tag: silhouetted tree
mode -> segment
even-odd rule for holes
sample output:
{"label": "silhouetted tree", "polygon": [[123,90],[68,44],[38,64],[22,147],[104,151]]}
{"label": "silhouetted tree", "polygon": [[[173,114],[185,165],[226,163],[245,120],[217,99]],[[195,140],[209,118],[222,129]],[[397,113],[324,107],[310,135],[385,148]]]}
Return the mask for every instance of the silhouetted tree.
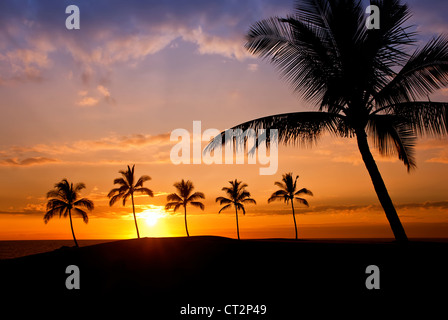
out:
{"label": "silhouetted tree", "polygon": [[[366,18],[361,0],[303,0],[297,3],[294,13],[286,18],[272,18],[260,21],[252,25],[247,35],[246,49],[253,54],[266,59],[276,66],[295,91],[308,101],[316,104],[318,111],[310,112],[297,112],[268,116],[243,123],[230,129],[255,129],[256,134],[261,129],[278,129],[279,141],[285,144],[294,143],[313,145],[326,131],[337,137],[356,137],[358,148],[395,237],[399,241],[406,241],[407,237],[371,152],[367,138],[370,137],[381,155],[397,155],[409,171],[416,166],[414,148],[417,137],[424,135],[440,136],[448,133],[447,104],[429,101],[416,101],[421,97],[425,98],[435,91],[448,85],[448,36],[440,36],[429,41],[426,45],[410,54],[408,48],[416,42],[416,34],[403,25],[411,16],[408,7],[399,0],[381,1],[370,1],[378,6],[380,14],[380,29],[370,29],[365,26]],[[211,145],[221,144],[225,131]]]}
{"label": "silhouetted tree", "polygon": [[132,166],[132,168],[128,165],[126,171],[120,170],[119,173],[123,176],[114,180],[114,184],[120,185],[120,187],[112,189],[107,196],[110,198],[109,205],[111,206],[118,200],[122,199],[123,206],[125,206],[127,198],[131,197],[134,220],[138,238],[140,238],[139,233],[135,212],[134,197],[134,193],[145,194],[153,198],[153,191],[147,188],[143,187],[143,183],[152,179],[148,175],[142,175],[135,183],[134,170],[135,165]]}
{"label": "silhouetted tree", "polygon": [[204,210],[204,206],[202,202],[196,200],[205,199],[205,195],[201,192],[196,192],[192,194],[194,187],[193,183],[189,180],[185,181],[183,178],[180,182],[176,182],[173,186],[177,189],[178,193],[172,193],[167,196],[167,201],[170,201],[165,205],[165,210],[170,210],[172,207],[175,213],[182,205],[184,208],[184,216],[186,232],[188,237],[189,237],[187,222],[187,212],[186,210],[187,204],[191,204],[193,206],[198,207],[202,210]]}
{"label": "silhouetted tree", "polygon": [[235,208],[236,217],[237,233],[238,239],[240,239],[239,231],[238,214],[238,210],[242,210],[244,216],[245,214],[245,210],[244,203],[251,203],[256,204],[256,201],[250,197],[250,193],[246,190],[247,184],[243,183],[236,179],[233,181],[229,181],[231,187],[223,187],[222,190],[227,194],[228,198],[222,197],[217,197],[216,200],[221,205],[225,205],[220,209],[219,213],[224,210],[229,208],[233,205]]}
{"label": "silhouetted tree", "polygon": [[296,176],[294,180],[292,174],[292,173],[283,174],[281,182],[275,182],[275,185],[281,189],[273,193],[269,199],[268,198],[268,203],[272,202],[276,200],[284,200],[286,204],[291,200],[291,204],[295,230],[295,238],[297,241],[298,237],[297,227],[294,208],[294,200],[307,206],[309,206],[307,200],[297,196],[304,195],[308,195],[313,196],[313,193],[309,189],[303,188],[297,191],[297,180],[300,176]]}
{"label": "silhouetted tree", "polygon": [[44,216],[44,222],[46,223],[56,215],[63,216],[64,218],[69,217],[72,234],[76,247],[78,246],[73,227],[72,218],[72,212],[82,217],[84,222],[88,224],[88,214],[82,209],[86,209],[90,211],[94,209],[94,203],[90,200],[86,198],[80,198],[79,192],[85,188],[85,183],[79,183],[74,185],[66,180],[68,179],[64,179],[55,184],[54,189],[49,191],[47,194],[47,199],[49,199],[47,203],[46,212]]}

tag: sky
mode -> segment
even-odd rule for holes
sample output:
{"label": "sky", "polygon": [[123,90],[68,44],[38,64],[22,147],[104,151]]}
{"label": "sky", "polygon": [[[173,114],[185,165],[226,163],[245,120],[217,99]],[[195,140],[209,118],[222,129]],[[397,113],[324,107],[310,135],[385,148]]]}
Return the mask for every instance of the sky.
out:
{"label": "sky", "polygon": [[[292,0],[198,1],[0,1],[0,240],[71,239],[69,220],[56,218],[44,225],[46,194],[63,177],[74,183],[83,182],[87,185],[80,195],[94,201],[95,209],[89,213],[89,224],[74,217],[74,228],[78,239],[107,239],[136,237],[131,206],[108,205],[107,193],[114,187],[113,181],[126,166],[135,164],[136,176],[149,175],[152,179],[144,184],[154,191],[154,197],[140,196],[136,197],[136,209],[141,236],[185,236],[183,215],[165,211],[166,195],[175,191],[173,184],[182,179],[192,180],[196,191],[205,192],[205,211],[188,206],[189,235],[212,235],[236,237],[235,213],[231,210],[218,214],[220,207],[215,201],[230,180],[238,179],[245,182],[258,205],[246,205],[246,215],[239,218],[241,238],[259,238],[294,237],[294,227],[290,207],[282,202],[268,204],[267,199],[276,189],[274,182],[281,180],[282,174],[289,172],[299,175],[298,185],[312,190],[314,196],[307,197],[309,208],[296,204],[299,238],[332,238],[389,237],[393,236],[353,139],[341,139],[325,136],[314,147],[305,149],[294,146],[279,146],[278,169],[274,175],[260,175],[261,164],[173,164],[169,155],[176,142],[170,140],[171,133],[178,128],[193,133],[193,121],[201,121],[201,130],[214,129],[223,130],[245,121],[272,114],[316,109],[313,105],[294,94],[272,65],[248,53],[244,47],[244,36],[253,22],[274,16],[285,16],[293,11],[294,4]],[[372,151],[409,237],[448,237],[448,143],[445,139],[423,138],[416,145],[417,169],[410,172],[395,158],[385,158]],[[448,30],[447,5],[445,0],[414,1],[408,1],[414,15],[409,22],[419,34],[419,45]],[[80,30],[67,30],[65,7],[75,3],[80,9]],[[448,101],[448,87],[436,92],[430,97],[432,101]]]}

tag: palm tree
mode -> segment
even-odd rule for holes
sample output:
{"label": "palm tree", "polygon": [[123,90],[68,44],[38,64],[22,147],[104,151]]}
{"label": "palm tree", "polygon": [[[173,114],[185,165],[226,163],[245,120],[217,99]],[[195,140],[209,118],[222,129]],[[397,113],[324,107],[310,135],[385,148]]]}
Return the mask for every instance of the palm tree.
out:
{"label": "palm tree", "polygon": [[139,233],[135,212],[134,197],[134,193],[145,194],[153,198],[153,191],[147,188],[143,187],[143,183],[152,179],[148,175],[142,175],[135,183],[134,170],[135,165],[132,166],[132,168],[128,165],[126,171],[120,170],[119,173],[123,176],[114,180],[114,184],[120,185],[120,187],[112,189],[107,196],[110,198],[109,205],[111,206],[121,198],[124,207],[129,196],[131,197],[134,220],[138,238],[140,238]]}
{"label": "palm tree", "polygon": [[220,209],[219,213],[224,210],[230,208],[233,203],[235,208],[236,218],[237,232],[238,240],[240,240],[238,218],[238,210],[242,210],[244,216],[245,214],[245,210],[244,203],[251,203],[256,204],[256,201],[250,197],[250,193],[246,190],[247,184],[243,183],[236,179],[233,181],[229,181],[231,187],[223,187],[222,189],[228,196],[228,198],[222,197],[217,197],[216,200],[221,205],[225,205]]}
{"label": "palm tree", "polygon": [[172,193],[167,196],[167,201],[171,201],[166,204],[165,209],[166,211],[172,208],[175,213],[179,207],[183,205],[184,211],[184,216],[186,232],[189,238],[189,234],[187,224],[187,215],[186,208],[187,204],[191,204],[193,206],[198,207],[202,210],[204,210],[204,206],[202,202],[196,200],[201,199],[205,199],[205,195],[201,192],[196,192],[192,194],[194,187],[191,181],[182,179],[180,182],[176,182],[173,186],[177,189],[178,193]]}
{"label": "palm tree", "polygon": [[295,231],[295,238],[297,241],[298,237],[297,226],[295,217],[294,204],[293,205],[294,200],[307,206],[309,206],[307,200],[297,196],[304,195],[308,195],[313,196],[313,194],[309,189],[303,188],[297,191],[297,180],[300,176],[296,176],[294,180],[292,174],[293,173],[287,173],[282,175],[282,182],[275,182],[275,185],[281,189],[273,193],[269,199],[268,198],[268,203],[272,202],[276,200],[284,200],[287,204],[290,200],[292,209]]}
{"label": "palm tree", "polygon": [[79,192],[85,188],[85,183],[79,183],[74,185],[66,180],[68,179],[64,179],[54,185],[54,189],[49,191],[47,194],[47,199],[48,199],[46,212],[44,216],[44,222],[47,223],[55,215],[59,214],[59,217],[63,216],[64,218],[69,217],[72,234],[76,247],[78,247],[78,245],[74,232],[72,220],[72,211],[82,217],[84,222],[88,224],[88,214],[82,209],[86,209],[90,211],[94,209],[94,203],[90,200],[86,198],[80,198]]}
{"label": "palm tree", "polygon": [[[378,7],[380,14],[380,29],[366,29],[364,9],[360,0],[303,0],[297,3],[294,14],[285,18],[272,18],[260,21],[252,25],[247,35],[246,49],[253,54],[266,59],[276,66],[292,88],[306,100],[315,104],[318,110],[309,112],[297,112],[267,116],[240,124],[231,129],[254,129],[257,134],[260,129],[278,129],[278,138],[283,144],[296,143],[312,146],[325,132],[338,137],[356,138],[358,147],[378,197],[397,241],[406,241],[407,237],[369,147],[368,136],[382,156],[396,155],[409,170],[415,167],[414,146],[418,136],[440,136],[448,134],[447,103],[418,100],[448,85],[448,36],[440,36],[410,54],[408,48],[416,42],[416,34],[403,25],[411,16],[408,6],[399,0],[381,1],[370,1]],[[225,132],[214,139],[212,146],[222,143]]]}

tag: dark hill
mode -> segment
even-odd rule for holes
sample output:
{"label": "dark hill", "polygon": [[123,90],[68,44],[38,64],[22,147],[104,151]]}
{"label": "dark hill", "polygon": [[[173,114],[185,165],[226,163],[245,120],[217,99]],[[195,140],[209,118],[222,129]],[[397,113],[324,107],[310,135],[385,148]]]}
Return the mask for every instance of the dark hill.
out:
{"label": "dark hill", "polygon": [[[80,248],[62,248],[51,252],[9,260],[0,261],[1,281],[1,290],[8,293],[8,297],[60,298],[85,299],[113,297],[117,299],[141,299],[153,305],[154,310],[173,313],[165,319],[173,318],[184,305],[207,305],[224,308],[225,304],[240,304],[267,305],[271,319],[278,319],[277,314],[298,314],[307,309],[324,312],[329,303],[337,303],[342,309],[361,304],[386,307],[400,299],[432,300],[437,308],[436,297],[440,297],[441,290],[445,291],[448,284],[447,243],[425,242],[412,242],[406,245],[390,242],[342,242],[301,240],[295,241],[278,239],[272,240],[238,240],[208,236],[185,238],[148,238],[116,241]],[[80,290],[68,290],[65,286],[66,275],[65,270],[68,265],[77,265],[80,270]],[[377,265],[380,269],[380,290],[368,290],[364,284],[368,276],[365,272],[368,265]]]}

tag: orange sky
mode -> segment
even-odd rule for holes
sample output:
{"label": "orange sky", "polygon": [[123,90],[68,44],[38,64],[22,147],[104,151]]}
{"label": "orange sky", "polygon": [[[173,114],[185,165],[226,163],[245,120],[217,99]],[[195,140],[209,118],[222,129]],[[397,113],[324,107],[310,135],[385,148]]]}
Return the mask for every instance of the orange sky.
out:
{"label": "orange sky", "polygon": [[[303,149],[293,146],[279,146],[278,172],[271,176],[259,176],[260,164],[248,165],[174,165],[170,160],[170,150],[176,143],[170,141],[170,132],[181,127],[191,132],[193,120],[202,121],[202,131],[212,128],[221,130],[251,119],[276,113],[310,110],[314,107],[293,95],[271,65],[249,55],[242,46],[244,34],[251,22],[274,15],[285,15],[292,7],[291,1],[257,1],[257,11],[246,3],[237,8],[234,4],[207,2],[202,6],[177,8],[170,2],[154,9],[129,5],[125,8],[111,7],[100,17],[82,15],[89,9],[81,2],[82,29],[68,32],[60,22],[59,3],[33,10],[19,4],[2,11],[0,19],[8,25],[0,31],[0,106],[2,113],[0,123],[0,240],[51,239],[71,239],[69,220],[56,218],[44,225],[45,194],[62,178],[87,184],[81,195],[96,202],[87,225],[74,218],[75,233],[80,240],[136,237],[131,206],[123,207],[118,203],[110,209],[106,195],[113,187],[113,181],[128,164],[136,164],[136,176],[147,174],[153,178],[144,185],[154,191],[155,198],[137,197],[136,208],[141,236],[184,236],[183,215],[163,212],[167,194],[174,191],[173,183],[183,178],[192,180],[197,190],[205,193],[205,212],[188,207],[189,235],[215,235],[236,237],[235,215],[233,209],[219,214],[219,207],[213,199],[222,195],[221,188],[236,178],[245,182],[258,205],[247,205],[247,214],[239,219],[241,238],[276,237],[294,237],[294,227],[290,207],[280,202],[267,205],[267,199],[276,189],[273,182],[281,180],[282,173],[291,172],[299,175],[298,185],[312,190],[315,197],[308,197],[310,208],[296,207],[299,237],[308,238],[393,237],[380,206],[354,140],[325,137],[312,149]],[[410,173],[396,158],[383,158],[373,153],[409,237],[448,237],[448,139],[420,139],[416,148],[418,168]],[[448,24],[439,7],[423,8],[414,3],[422,41],[445,28]],[[448,101],[448,89],[442,89],[430,98],[435,101]],[[119,11],[121,24],[115,24]],[[436,3],[446,9],[446,4]]]}

